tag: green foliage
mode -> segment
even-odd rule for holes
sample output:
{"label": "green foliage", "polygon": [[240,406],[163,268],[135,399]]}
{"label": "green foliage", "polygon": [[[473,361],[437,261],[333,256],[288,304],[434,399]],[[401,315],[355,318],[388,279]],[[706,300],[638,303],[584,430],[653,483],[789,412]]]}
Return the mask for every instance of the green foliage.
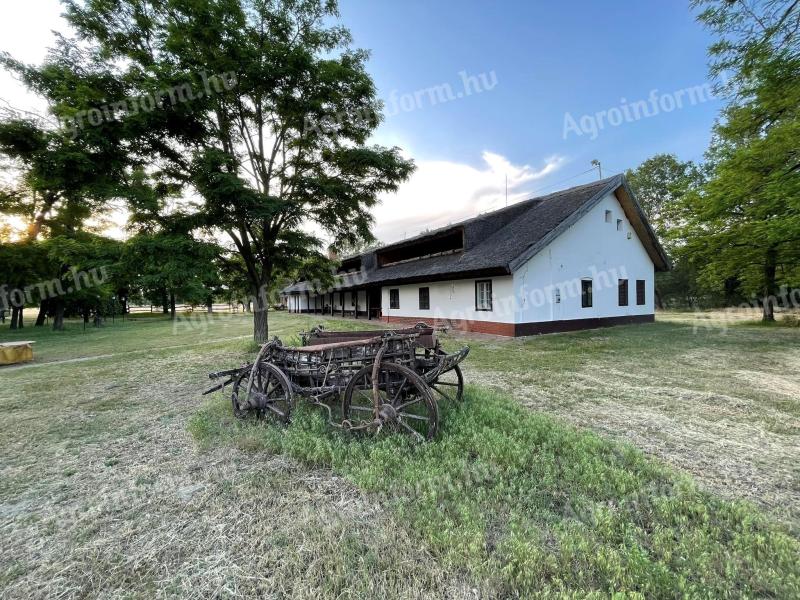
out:
{"label": "green foliage", "polygon": [[[401,157],[399,149],[367,145],[367,140],[380,120],[380,106],[373,81],[366,71],[367,52],[351,48],[348,30],[333,23],[338,16],[336,2],[308,1],[206,0],[195,2],[175,0],[154,3],[143,0],[68,0],[66,17],[91,51],[83,55],[65,41],[50,61],[67,69],[66,80],[84,73],[79,86],[96,91],[78,98],[66,87],[44,85],[57,113],[72,107],[86,110],[101,103],[117,101],[122,90],[128,95],[168,95],[163,90],[187,89],[204,91],[181,103],[162,103],[159,110],[120,115],[112,134],[124,137],[132,163],[148,161],[164,185],[178,185],[195,192],[204,200],[198,214],[204,227],[225,232],[239,255],[258,314],[266,311],[263,293],[278,275],[325,263],[317,237],[303,233],[302,225],[311,223],[339,244],[371,239],[371,209],[382,192],[394,190],[411,172],[413,164]],[[265,315],[256,318],[255,338],[267,339]],[[234,84],[205,89],[210,77],[223,77]],[[57,68],[38,78],[58,80]]]}
{"label": "green foliage", "polygon": [[655,232],[673,262],[673,270],[656,274],[656,295],[662,305],[695,306],[703,293],[697,281],[696,269],[677,252],[687,241],[681,236],[681,227],[684,223],[683,204],[686,195],[701,186],[704,180],[704,170],[691,161],[681,162],[675,155],[657,154],[641,163],[637,168],[626,173],[627,179]]}
{"label": "green foliage", "polygon": [[39,280],[46,271],[47,265],[47,258],[41,246],[33,242],[21,241],[22,242],[0,243],[0,285],[6,285],[9,290],[18,288],[23,289],[28,285]]}
{"label": "green foliage", "polygon": [[704,182],[704,174],[701,168],[691,161],[681,162],[675,155],[665,154],[657,154],[641,163],[636,169],[627,171],[626,176],[631,187],[655,231],[667,250],[671,250],[676,243],[680,243],[680,239],[676,239],[675,234],[682,217],[680,209],[682,199],[690,191],[698,188]]}
{"label": "green foliage", "polygon": [[442,406],[442,431],[437,441],[419,446],[403,435],[351,437],[332,430],[318,411],[301,406],[291,426],[284,429],[252,422],[240,423],[232,416],[228,399],[211,400],[190,422],[190,430],[202,446],[234,445],[244,449],[283,453],[308,464],[331,468],[363,489],[378,495],[414,535],[420,536],[448,566],[465,567],[501,596],[557,593],[574,594],[625,592],[643,597],[724,597],[729,595],[791,597],[800,593],[797,542],[776,528],[747,504],[716,499],[636,450],[566,426],[550,417],[528,411],[507,397],[471,387],[462,406]]}
{"label": "green foliage", "polygon": [[106,210],[109,199],[122,195],[124,159],[120,155],[120,150],[88,145],[87,140],[75,140],[62,130],[48,128],[32,120],[9,119],[0,122],[0,155],[5,156],[20,173],[14,187],[0,190],[0,212],[22,217],[29,225],[28,237],[35,240],[44,229],[54,235],[68,233],[81,228],[85,220]]}
{"label": "green foliage", "polygon": [[753,67],[760,62],[765,55],[775,56],[796,53],[800,47],[800,5],[794,0],[745,0],[741,1],[719,0],[692,0],[691,5],[698,10],[698,20],[718,38],[709,48],[712,76],[722,79],[720,89],[730,96],[739,96],[742,91],[739,87],[743,77],[747,77]]}
{"label": "green foliage", "polygon": [[147,296],[161,301],[160,294],[165,292],[173,298],[177,297],[193,304],[205,303],[218,277],[215,262],[219,249],[215,244],[195,240],[189,234],[178,232],[139,233],[126,242],[122,258],[123,267],[133,287],[141,289]]}
{"label": "green foliage", "polygon": [[694,4],[703,8],[698,18],[720,37],[711,48],[712,73],[719,75],[723,69],[730,69],[730,77],[720,86],[730,100],[714,130],[714,137],[708,156],[712,173],[702,189],[686,196],[684,210],[686,221],[680,234],[686,241],[681,253],[694,264],[706,285],[721,288],[726,281],[735,280],[743,294],[760,296],[765,320],[773,320],[774,297],[782,284],[791,287],[800,285],[800,153],[797,142],[800,137],[800,48],[799,40],[800,6],[797,2],[767,1],[756,4],[703,0]]}

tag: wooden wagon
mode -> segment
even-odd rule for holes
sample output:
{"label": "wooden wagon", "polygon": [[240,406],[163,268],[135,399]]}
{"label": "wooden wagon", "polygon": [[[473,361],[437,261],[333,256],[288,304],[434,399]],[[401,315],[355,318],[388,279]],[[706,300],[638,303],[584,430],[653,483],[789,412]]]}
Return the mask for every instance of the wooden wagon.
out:
{"label": "wooden wagon", "polygon": [[226,381],[210,389],[206,394],[233,384],[231,398],[234,414],[241,418],[254,415],[285,423],[289,422],[296,397],[302,397],[325,410],[332,425],[350,430],[380,430],[385,427],[404,431],[420,439],[432,439],[436,434],[439,424],[438,399],[460,400],[463,393],[463,375],[458,364],[469,354],[468,346],[451,355],[443,351],[432,327],[421,326],[409,329],[350,332],[328,332],[319,328],[301,335],[304,345],[288,347],[276,339],[262,346],[254,362],[240,368],[210,374],[211,378],[227,377]]}

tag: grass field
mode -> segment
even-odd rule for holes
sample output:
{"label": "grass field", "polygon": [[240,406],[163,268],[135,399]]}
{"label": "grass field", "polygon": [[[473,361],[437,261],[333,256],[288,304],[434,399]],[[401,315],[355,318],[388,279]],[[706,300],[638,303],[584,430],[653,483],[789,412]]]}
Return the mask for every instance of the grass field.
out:
{"label": "grass field", "polygon": [[[4,542],[0,551],[0,587],[8,597],[198,595],[224,597],[387,597],[483,597],[550,592],[606,595],[616,589],[637,590],[649,597],[669,595],[790,597],[799,594],[797,539],[800,535],[800,375],[800,330],[733,323],[722,329],[719,315],[675,314],[664,315],[657,324],[516,340],[471,337],[465,376],[474,384],[463,407],[444,407],[444,430],[439,441],[420,447],[393,436],[350,441],[326,428],[313,412],[301,411],[288,431],[232,422],[225,398],[200,399],[206,372],[241,363],[253,354],[247,315],[184,319],[177,323],[144,317],[84,333],[76,323],[65,333],[0,328],[0,339],[36,339],[37,363],[0,370],[0,516]],[[273,314],[272,332],[286,339],[323,318]],[[366,323],[334,320],[329,326],[356,328]],[[451,333],[445,342],[454,347],[466,340]]]}

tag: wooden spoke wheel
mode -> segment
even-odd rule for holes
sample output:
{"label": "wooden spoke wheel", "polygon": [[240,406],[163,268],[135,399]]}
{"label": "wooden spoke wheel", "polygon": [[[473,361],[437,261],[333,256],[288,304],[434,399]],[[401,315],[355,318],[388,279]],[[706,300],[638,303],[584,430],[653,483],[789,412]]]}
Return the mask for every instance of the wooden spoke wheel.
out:
{"label": "wooden spoke wheel", "polygon": [[[397,363],[386,362],[381,364],[378,372],[379,410],[385,427],[410,434],[421,440],[432,440],[437,433],[439,417],[437,404],[424,380],[416,373],[410,369]],[[375,417],[374,413],[372,365],[366,365],[356,372],[346,388],[342,402],[343,418],[354,426],[367,421],[372,421]]]}
{"label": "wooden spoke wheel", "polygon": [[463,399],[464,377],[459,365],[455,365],[453,369],[447,371],[441,374],[430,383],[430,387],[437,400],[440,398],[460,403]]}
{"label": "wooden spoke wheel", "polygon": [[248,387],[250,382],[251,370],[245,371],[239,375],[234,383],[232,393],[232,402],[234,415],[239,418],[244,418],[250,414],[254,414],[285,425],[289,422],[293,405],[293,397],[291,385],[286,375],[277,367],[270,363],[260,363],[255,372],[255,379],[248,395]]}

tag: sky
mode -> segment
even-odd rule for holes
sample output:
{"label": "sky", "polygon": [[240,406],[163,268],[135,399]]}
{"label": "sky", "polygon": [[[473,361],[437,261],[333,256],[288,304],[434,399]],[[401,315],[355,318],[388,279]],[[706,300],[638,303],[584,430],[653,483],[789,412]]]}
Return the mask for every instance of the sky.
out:
{"label": "sky", "polygon": [[[353,32],[354,46],[372,51],[368,66],[385,106],[385,117],[372,142],[397,147],[418,166],[414,174],[396,193],[384,195],[375,211],[375,236],[385,244],[517,201],[594,180],[600,175],[590,162],[600,160],[603,177],[635,167],[654,153],[673,153],[683,160],[701,160],[722,103],[708,93],[707,46],[713,41],[696,21],[685,0],[546,1],[410,0],[400,3],[381,0],[340,0],[341,22]],[[4,1],[0,10],[0,49],[28,62],[40,63],[53,39],[53,30],[66,31],[57,0]],[[0,71],[0,104],[42,111],[46,107],[8,75]]]}

